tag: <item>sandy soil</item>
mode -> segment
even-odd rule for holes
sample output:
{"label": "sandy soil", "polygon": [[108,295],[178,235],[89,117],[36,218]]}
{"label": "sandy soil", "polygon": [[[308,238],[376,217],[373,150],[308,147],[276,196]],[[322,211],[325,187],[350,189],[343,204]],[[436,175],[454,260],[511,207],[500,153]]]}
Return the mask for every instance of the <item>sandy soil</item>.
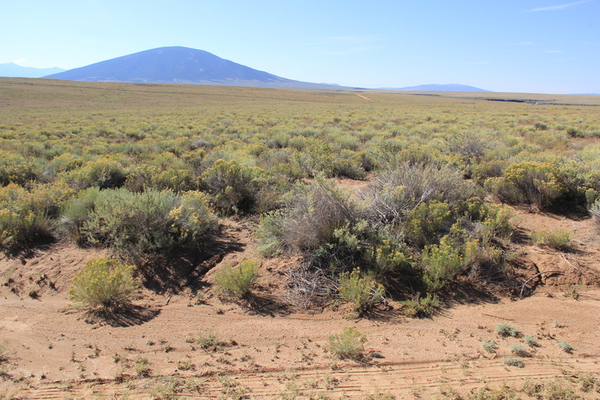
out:
{"label": "sandy soil", "polygon": [[[264,260],[252,305],[221,301],[210,289],[215,270],[256,256],[253,245],[253,224],[249,221],[225,220],[221,241],[236,244],[215,260],[196,289],[159,293],[141,289],[132,312],[111,320],[92,320],[72,307],[67,292],[71,279],[86,260],[104,255],[103,251],[58,243],[22,258],[0,258],[0,341],[5,342],[1,366],[0,398],[132,398],[243,398],[332,398],[394,395],[400,398],[428,398],[453,388],[462,393],[488,385],[496,388],[504,383],[519,388],[525,379],[562,379],[570,385],[587,372],[600,379],[600,307],[599,270],[600,240],[591,219],[530,212],[516,208],[518,273],[525,285],[523,298],[488,297],[447,308],[431,319],[410,319],[402,316],[396,303],[367,319],[347,320],[343,307],[304,311],[285,306],[285,273],[299,261],[294,259]],[[327,350],[329,335],[340,333],[346,326],[353,326],[368,337],[367,356],[363,362],[337,360]],[[535,246],[528,238],[532,231],[561,228],[574,232],[573,252],[563,253]],[[537,339],[538,347],[527,347],[520,338],[501,338],[494,329],[504,322]],[[522,368],[507,365],[504,357],[512,355],[510,345],[523,344],[529,353]],[[201,340],[211,333],[219,340],[215,348],[203,349]],[[482,341],[496,341],[497,353],[483,351]],[[567,354],[557,343],[568,342],[574,350]]]}

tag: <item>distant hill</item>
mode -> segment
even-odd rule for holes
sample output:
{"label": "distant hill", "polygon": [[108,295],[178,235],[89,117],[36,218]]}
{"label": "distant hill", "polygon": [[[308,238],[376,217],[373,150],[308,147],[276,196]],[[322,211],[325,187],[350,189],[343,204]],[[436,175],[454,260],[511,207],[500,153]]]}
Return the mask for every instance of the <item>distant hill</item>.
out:
{"label": "distant hill", "polygon": [[467,85],[455,84],[426,84],[417,86],[398,88],[389,88],[387,89],[398,90],[425,91],[454,91],[477,92],[491,92],[487,90]]}
{"label": "distant hill", "polygon": [[183,47],[162,47],[116,58],[59,73],[49,75],[45,78],[80,81],[112,82],[155,83],[244,86],[281,88],[343,90],[340,86],[297,81],[284,78],[223,59],[206,51]]}
{"label": "distant hill", "polygon": [[66,70],[59,68],[40,68],[26,67],[18,65],[14,63],[6,63],[4,64],[0,64],[0,76],[5,77],[39,78],[43,77],[49,74],[53,74],[61,72]]}

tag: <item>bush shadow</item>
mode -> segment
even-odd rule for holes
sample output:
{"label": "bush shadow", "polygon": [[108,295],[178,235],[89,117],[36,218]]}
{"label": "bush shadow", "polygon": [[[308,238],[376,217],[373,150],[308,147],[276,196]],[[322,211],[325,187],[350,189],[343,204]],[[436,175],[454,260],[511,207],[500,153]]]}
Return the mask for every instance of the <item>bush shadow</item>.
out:
{"label": "bush shadow", "polygon": [[282,317],[291,314],[290,307],[279,301],[276,297],[271,295],[248,292],[243,296],[239,298],[235,297],[225,297],[221,298],[221,301],[226,302],[233,303],[245,309],[249,314],[253,315],[275,317]]}
{"label": "bush shadow", "polygon": [[138,269],[143,286],[159,294],[177,294],[186,289],[196,292],[202,288],[201,278],[221,261],[226,254],[243,251],[245,245],[226,232],[221,232],[219,237],[200,243],[194,248],[173,250],[167,253],[157,253],[147,254],[141,262]]}
{"label": "bush shadow", "polygon": [[154,308],[137,305],[133,305],[123,310],[116,310],[97,312],[90,311],[85,313],[85,322],[91,324],[107,325],[113,327],[128,327],[140,325],[150,321],[155,318],[160,314],[161,310]]}

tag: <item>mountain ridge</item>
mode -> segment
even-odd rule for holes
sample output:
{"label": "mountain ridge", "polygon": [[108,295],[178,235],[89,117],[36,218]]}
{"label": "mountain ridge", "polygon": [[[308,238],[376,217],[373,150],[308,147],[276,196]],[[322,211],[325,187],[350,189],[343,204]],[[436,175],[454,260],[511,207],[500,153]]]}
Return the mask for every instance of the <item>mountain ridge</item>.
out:
{"label": "mountain ridge", "polygon": [[415,86],[398,88],[385,88],[388,90],[425,91],[455,91],[478,92],[492,92],[488,90],[475,87],[469,85],[455,84],[424,84]]}
{"label": "mountain ridge", "polygon": [[63,72],[67,70],[57,67],[47,68],[38,68],[21,66],[12,62],[8,63],[0,64],[0,76],[5,77],[11,77],[34,78],[40,78],[48,75]]}
{"label": "mountain ridge", "polygon": [[147,50],[107,60],[55,74],[47,75],[44,78],[81,81],[111,82],[152,83],[183,84],[214,85],[244,86],[280,88],[344,90],[342,86],[297,81],[281,77],[227,60],[205,51],[179,46],[173,46]]}

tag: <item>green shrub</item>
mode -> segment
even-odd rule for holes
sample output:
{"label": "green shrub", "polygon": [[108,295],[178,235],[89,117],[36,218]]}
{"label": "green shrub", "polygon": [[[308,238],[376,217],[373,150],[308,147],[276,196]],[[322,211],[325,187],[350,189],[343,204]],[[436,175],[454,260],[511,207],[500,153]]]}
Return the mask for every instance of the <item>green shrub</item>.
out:
{"label": "green shrub", "polygon": [[556,343],[564,352],[568,353],[572,353],[574,349],[568,342],[564,341],[560,341]]}
{"label": "green shrub", "polygon": [[483,161],[471,166],[472,174],[474,179],[478,184],[482,184],[489,178],[495,178],[503,176],[503,171],[511,164],[509,161],[500,159],[492,159],[494,160]]}
{"label": "green shrub", "polygon": [[536,338],[534,336],[526,335],[523,338],[524,343],[531,347],[538,347],[539,345]]}
{"label": "green shrub", "polygon": [[468,397],[468,400],[520,400],[521,398],[516,390],[503,384],[502,386],[496,389],[485,386],[478,389],[472,389]]}
{"label": "green shrub", "polygon": [[529,162],[529,161],[511,165],[504,170],[503,177],[495,178],[489,178],[485,183],[486,188],[499,198],[503,202],[513,204],[523,203],[532,205],[540,209],[547,207],[566,193],[566,189],[562,183],[558,171],[554,165],[547,162]]}
{"label": "green shrub", "polygon": [[59,177],[74,187],[80,189],[92,187],[97,187],[101,189],[116,188],[122,187],[127,178],[127,172],[120,162],[109,158],[100,158],[94,161],[89,161],[85,163],[79,168],[61,173]]}
{"label": "green shrub", "polygon": [[522,360],[520,358],[512,356],[508,356],[504,358],[504,364],[508,365],[509,366],[514,366],[520,368],[524,368],[524,364]]}
{"label": "green shrub", "polygon": [[572,236],[571,232],[564,230],[555,230],[553,231],[544,230],[532,232],[531,237],[534,243],[538,244],[537,245],[549,247],[556,250],[567,252],[572,250]]}
{"label": "green shrub", "polygon": [[175,248],[194,246],[200,239],[205,238],[215,229],[215,219],[210,210],[206,196],[199,192],[188,192],[178,195],[168,191],[149,190],[142,193],[133,193],[124,188],[113,190],[103,190],[98,193],[94,201],[94,207],[80,228],[81,236],[85,242],[101,245],[113,249],[122,257],[136,261],[145,253],[171,250]]}
{"label": "green shrub", "polygon": [[84,223],[90,219],[90,213],[94,212],[96,200],[100,193],[100,189],[94,187],[80,191],[76,197],[65,203],[62,208],[62,216],[60,220],[61,227],[63,228],[64,233],[78,244],[83,245],[85,241],[81,231]]}
{"label": "green shrub", "polygon": [[595,389],[599,394],[600,392],[600,381],[590,373],[580,375],[578,381],[579,379],[580,388],[584,393],[588,393]]}
{"label": "green shrub", "polygon": [[511,352],[520,357],[529,357],[530,355],[526,348],[523,346],[519,344],[514,344],[510,346]]}
{"label": "green shrub", "polygon": [[541,398],[541,393],[543,392],[544,388],[544,383],[538,381],[530,380],[532,379],[527,379],[523,384],[523,385],[522,389],[524,393],[531,397],[534,397]]}
{"label": "green shrub", "polygon": [[63,172],[67,172],[81,167],[84,163],[83,159],[68,152],[62,154],[59,156],[54,158],[48,167],[47,171],[53,175]]}
{"label": "green shrub", "polygon": [[192,190],[197,190],[199,185],[196,179],[190,170],[170,168],[156,173],[152,176],[151,187],[160,190],[171,190],[175,192],[182,192]]}
{"label": "green shrub", "polygon": [[359,316],[366,312],[381,302],[384,297],[384,290],[383,286],[375,280],[373,276],[361,272],[359,268],[356,268],[350,272],[346,272],[340,275],[340,283],[338,287],[338,291],[341,298],[345,301],[351,303],[354,310]]}
{"label": "green shrub", "polygon": [[331,174],[332,176],[341,177],[346,177],[350,179],[364,179],[366,175],[365,169],[361,164],[361,160],[360,155],[357,155],[354,151],[346,150],[342,150],[337,158],[333,162]]}
{"label": "green shrub", "polygon": [[260,266],[256,262],[249,260],[244,260],[234,267],[228,266],[220,270],[215,276],[214,281],[225,294],[237,297],[242,297],[249,293],[251,285],[258,277],[258,270]]}
{"label": "green shrub", "polygon": [[11,183],[22,185],[35,180],[39,176],[40,172],[33,162],[18,154],[11,152],[0,150],[0,187],[5,186]]}
{"label": "green shrub", "polygon": [[314,183],[308,187],[302,183],[296,184],[287,197],[284,209],[264,216],[258,230],[259,242],[258,246],[263,255],[273,255],[282,250],[290,250],[300,252],[313,253],[319,248],[326,249],[336,245],[336,229],[338,233],[338,237],[342,237],[340,229],[346,229],[358,216],[355,206],[348,196],[333,185],[319,176]]}
{"label": "green shrub", "polygon": [[8,342],[6,341],[2,341],[4,342],[0,342],[0,364],[6,361],[7,359],[6,351],[8,346]]}
{"label": "green shrub", "polygon": [[315,177],[319,175],[322,175],[326,177],[332,177],[333,175],[334,159],[333,150],[330,145],[327,144],[320,140],[313,139],[309,142],[308,140],[305,148],[302,152],[298,151],[294,151],[292,158],[292,162],[295,167],[304,171],[307,177]]}
{"label": "green shrub", "polygon": [[329,344],[328,349],[335,357],[342,359],[349,359],[359,361],[365,358],[364,352],[367,341],[366,335],[362,334],[354,327],[346,327],[340,335],[331,335],[328,340]]}
{"label": "green shrub", "polygon": [[519,330],[513,327],[506,323],[499,323],[495,328],[496,331],[500,336],[505,337],[516,337],[520,334]]}
{"label": "green shrub", "polygon": [[216,351],[223,347],[229,344],[219,339],[218,335],[210,330],[204,330],[199,332],[197,337],[194,342],[202,349],[208,351]]}
{"label": "green shrub", "polygon": [[151,370],[148,359],[144,357],[138,356],[135,361],[134,367],[134,371],[135,371],[137,376],[140,377],[149,377],[152,371]]}
{"label": "green shrub", "polygon": [[423,279],[428,289],[433,292],[441,290],[455,279],[463,264],[463,258],[457,248],[452,244],[447,236],[441,239],[440,245],[434,245],[426,246],[422,255],[422,261],[424,268]]}
{"label": "green shrub", "polygon": [[180,376],[174,375],[172,376],[165,376],[158,379],[150,391],[151,398],[155,400],[175,400],[181,398],[180,393],[184,392],[186,385],[186,380]]}
{"label": "green shrub", "polygon": [[482,159],[485,154],[485,150],[490,147],[489,141],[479,132],[473,131],[465,131],[455,135],[451,135],[448,141],[448,151],[452,154],[459,154],[465,164],[477,163]]}
{"label": "green shrub", "polygon": [[485,341],[481,343],[484,350],[490,353],[496,353],[497,348],[497,344],[493,341]]}
{"label": "green shrub", "polygon": [[105,258],[89,260],[73,279],[69,294],[71,300],[81,304],[88,311],[101,313],[121,311],[128,308],[131,304],[133,293],[139,287],[132,275],[134,267],[122,264],[118,261]]}
{"label": "green shrub", "polygon": [[263,175],[263,171],[256,167],[246,167],[234,160],[230,161],[221,160],[217,160],[214,165],[205,171],[201,177],[201,186],[205,190],[212,196],[212,202],[217,209],[227,213],[247,212],[253,208],[256,201],[256,194],[261,186],[259,178]]}
{"label": "green shrub", "polygon": [[452,223],[453,215],[451,208],[449,204],[437,201],[433,201],[429,203],[422,203],[415,208],[408,214],[405,229],[406,241],[416,247],[421,248],[429,244],[433,244],[438,242],[440,237],[444,233],[444,229],[448,229]]}
{"label": "green shrub", "polygon": [[512,209],[506,206],[500,206],[486,204],[482,207],[480,217],[475,219],[481,221],[482,225],[487,229],[486,233],[503,242],[508,242],[514,230],[513,224],[511,222],[511,218],[513,217],[513,213]]}
{"label": "green shrub", "polygon": [[58,216],[61,205],[71,196],[73,191],[63,184],[59,183],[36,185],[30,191],[18,185],[12,183],[0,189],[0,248],[9,253],[17,252],[41,240],[46,240],[54,238],[54,230],[55,220]]}
{"label": "green shrub", "polygon": [[420,297],[416,299],[406,300],[401,302],[402,308],[402,312],[407,316],[413,318],[427,318],[432,316],[435,312],[440,303],[436,295],[427,294],[425,297]]}
{"label": "green shrub", "polygon": [[[441,203],[445,202],[452,204],[471,197],[476,193],[476,188],[471,182],[465,181],[459,172],[449,167],[425,166],[421,164],[413,165],[406,163],[398,166],[394,169],[381,172],[370,188],[368,195],[370,202],[368,211],[372,219],[393,223],[405,218],[407,214],[417,206],[434,201]],[[418,213],[423,213],[423,208]]]}
{"label": "green shrub", "polygon": [[365,239],[366,243],[363,252],[368,262],[372,265],[370,269],[380,276],[383,276],[409,270],[411,266],[410,257],[410,249],[404,242],[403,234],[394,233],[392,229],[384,229],[370,230],[369,235]]}
{"label": "green shrub", "polygon": [[257,250],[262,256],[269,257],[275,256],[285,250],[287,246],[284,238],[285,236],[285,225],[289,216],[289,209],[287,212],[281,211],[273,211],[262,216],[261,220],[256,232],[258,237]]}
{"label": "green shrub", "polygon": [[567,384],[562,382],[556,381],[548,381],[544,386],[544,398],[550,400],[576,400],[580,398]]}

